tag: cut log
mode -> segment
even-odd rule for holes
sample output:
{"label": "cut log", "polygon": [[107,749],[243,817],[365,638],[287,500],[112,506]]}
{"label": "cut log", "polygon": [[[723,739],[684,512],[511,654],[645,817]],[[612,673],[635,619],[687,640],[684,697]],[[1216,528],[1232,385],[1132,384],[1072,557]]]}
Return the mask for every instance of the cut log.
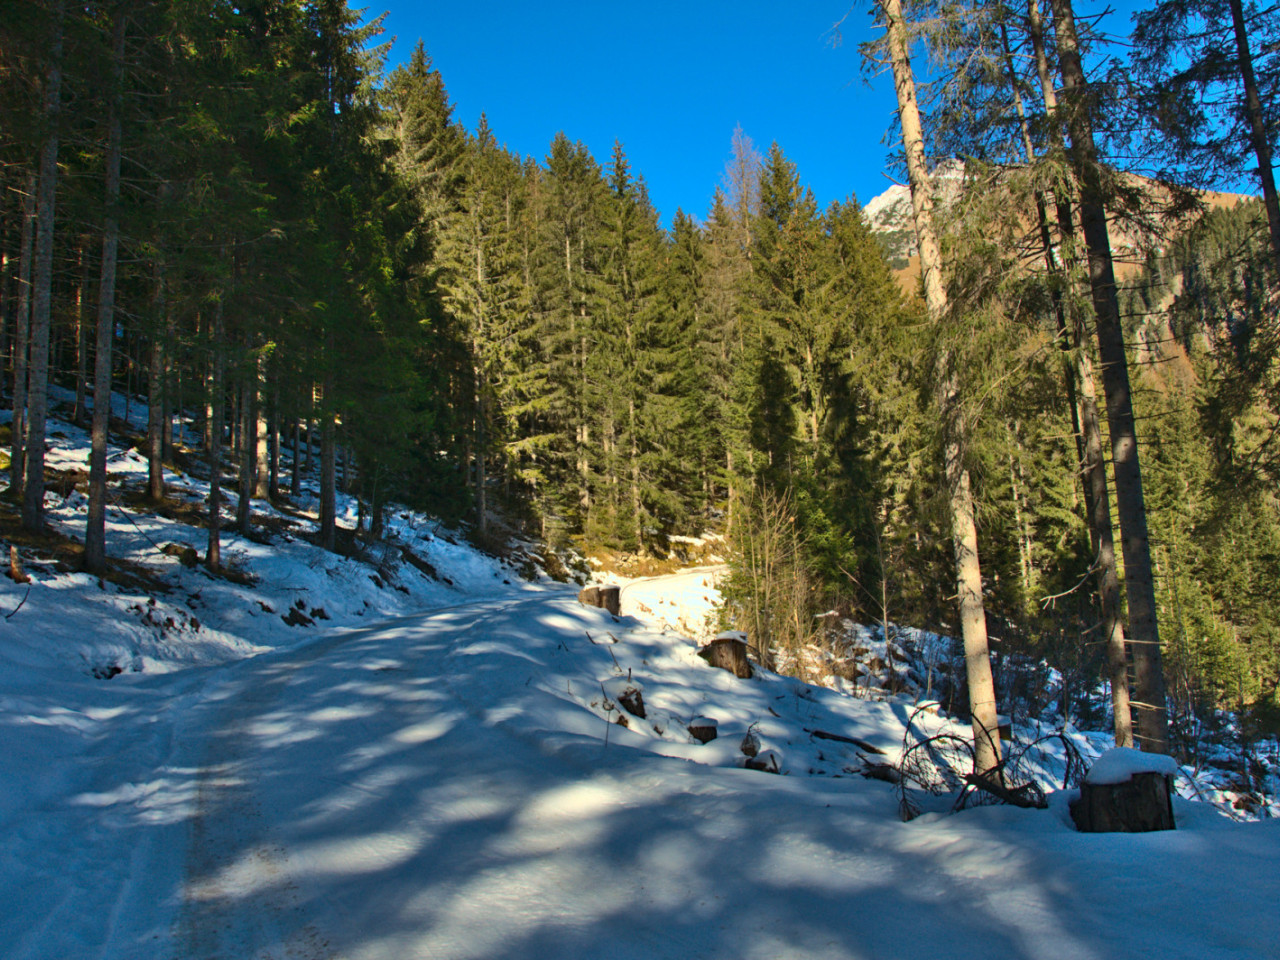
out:
{"label": "cut log", "polygon": [[712,666],[729,671],[741,679],[747,679],[753,676],[752,667],[747,657],[746,635],[739,632],[728,632],[720,635],[698,651],[698,655]]}
{"label": "cut log", "polygon": [[1172,804],[1173,778],[1178,769],[1176,762],[1166,755],[1145,753],[1129,748],[1115,748],[1108,751],[1094,763],[1081,787],[1081,797],[1069,807],[1073,820],[1080,832],[1143,832],[1175,828]]}
{"label": "cut log", "polygon": [[885,751],[863,739],[832,733],[819,729],[811,729],[806,728],[806,732],[810,733],[813,738],[822,739],[854,745],[865,751],[876,754],[883,755]]}
{"label": "cut log", "polygon": [[178,559],[183,566],[193,568],[199,564],[198,552],[192,547],[186,544],[172,543],[166,543],[161,548],[162,554]]}
{"label": "cut log", "polygon": [[769,749],[745,760],[744,767],[748,769],[777,774],[781,774],[781,758],[775,750]]}
{"label": "cut log", "polygon": [[614,616],[620,615],[620,587],[616,585],[600,586],[598,606],[606,610]]}
{"label": "cut log", "polygon": [[31,582],[31,577],[23,570],[19,553],[17,546],[10,545],[10,559],[9,576],[15,583],[22,584],[26,584]]}
{"label": "cut log", "polygon": [[588,586],[581,590],[578,595],[579,602],[587,606],[600,607],[600,588],[597,586]]}
{"label": "cut log", "polygon": [[1070,808],[1073,821],[1081,832],[1140,832],[1175,829],[1172,805],[1172,778],[1160,773],[1136,773],[1128,782],[1116,784],[1082,784],[1080,797]]}
{"label": "cut log", "polygon": [[718,722],[712,718],[702,717],[694,717],[689,723],[687,728],[690,736],[701,743],[705,744],[718,737]]}

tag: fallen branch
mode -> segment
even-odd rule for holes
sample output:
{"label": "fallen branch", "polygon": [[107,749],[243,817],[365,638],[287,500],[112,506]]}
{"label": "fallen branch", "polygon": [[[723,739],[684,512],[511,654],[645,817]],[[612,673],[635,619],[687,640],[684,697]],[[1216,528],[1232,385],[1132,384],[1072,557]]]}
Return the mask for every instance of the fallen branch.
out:
{"label": "fallen branch", "polygon": [[22,599],[15,609],[4,618],[7,621],[12,618],[22,607],[25,603],[31,591],[31,587],[29,585]]}
{"label": "fallen branch", "polygon": [[885,751],[862,739],[828,732],[823,730],[805,728],[805,732],[816,738],[850,744],[870,753],[884,755]]}

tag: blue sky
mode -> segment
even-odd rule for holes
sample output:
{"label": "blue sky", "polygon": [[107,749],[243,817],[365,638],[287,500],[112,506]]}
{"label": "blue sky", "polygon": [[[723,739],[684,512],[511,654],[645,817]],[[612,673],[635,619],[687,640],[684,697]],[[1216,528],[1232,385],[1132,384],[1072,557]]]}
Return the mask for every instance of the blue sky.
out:
{"label": "blue sky", "polygon": [[[599,2],[424,2],[420,0],[368,0],[367,16],[387,10],[386,35],[396,37],[390,63],[404,61],[420,36],[444,79],[459,121],[473,131],[482,110],[499,141],[521,154],[543,159],[557,131],[586,143],[599,162],[607,162],[615,139],[622,141],[634,170],[645,175],[653,201],[667,224],[678,206],[701,219],[722,176],[735,126],[740,124],[763,153],[776,140],[823,205],[854,194],[863,204],[888,186],[884,136],[893,115],[892,87],[886,76],[867,86],[861,74],[857,43],[871,35],[870,3],[856,4],[842,25],[843,45],[832,46],[831,27],[850,9],[838,0],[735,0],[664,0],[626,4]],[[1079,14],[1102,5],[1077,2]]]}

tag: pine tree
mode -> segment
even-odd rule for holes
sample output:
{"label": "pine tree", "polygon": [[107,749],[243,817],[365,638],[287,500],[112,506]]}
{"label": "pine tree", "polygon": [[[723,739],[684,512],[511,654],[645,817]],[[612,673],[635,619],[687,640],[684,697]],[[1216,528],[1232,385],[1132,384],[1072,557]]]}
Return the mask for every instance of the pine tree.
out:
{"label": "pine tree", "polygon": [[[998,767],[1001,756],[983,600],[977,535],[969,471],[964,463],[966,434],[954,368],[947,352],[941,351],[937,361],[937,404],[944,431],[944,468],[949,491],[959,608],[967,668],[975,747],[975,772],[981,775]],[[941,323],[947,311],[947,294],[943,284],[941,259],[933,226],[931,188],[924,155],[922,131],[911,66],[906,25],[898,0],[883,0],[877,7],[886,31],[889,62],[893,70],[903,142],[909,176],[926,303],[932,323]]]}
{"label": "pine tree", "polygon": [[1280,269],[1280,203],[1274,175],[1275,105],[1280,88],[1280,13],[1275,6],[1261,6],[1241,0],[1162,0],[1135,15],[1133,66],[1143,85],[1137,110],[1154,138],[1153,147],[1170,161],[1163,176],[1180,181],[1190,175],[1198,186],[1213,186],[1215,180],[1238,176],[1251,153],[1264,198],[1274,263]]}

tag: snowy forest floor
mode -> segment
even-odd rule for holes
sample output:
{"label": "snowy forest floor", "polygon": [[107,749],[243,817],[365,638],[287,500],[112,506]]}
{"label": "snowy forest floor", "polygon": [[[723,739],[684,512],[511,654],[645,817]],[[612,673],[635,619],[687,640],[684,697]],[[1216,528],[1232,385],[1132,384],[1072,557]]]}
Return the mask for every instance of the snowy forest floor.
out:
{"label": "snowy forest floor", "polygon": [[[388,542],[359,557],[328,554],[311,544],[313,499],[282,509],[255,503],[256,537],[224,537],[238,575],[218,579],[163,552],[167,543],[203,548],[203,533],[175,507],[164,516],[130,504],[129,488],[145,482],[145,461],[121,440],[111,456],[110,554],[128,565],[113,583],[63,569],[49,546],[21,550],[28,586],[0,577],[0,734],[5,745],[0,814],[0,955],[15,960],[211,960],[215,958],[702,958],[1125,957],[1248,958],[1280,956],[1280,820],[1237,824],[1210,804],[1176,800],[1177,831],[1142,835],[1079,835],[1070,824],[1067,791],[1052,792],[1048,810],[985,807],[901,823],[894,786],[858,775],[871,755],[895,760],[914,709],[909,697],[858,698],[762,671],[747,681],[708,667],[696,654],[701,615],[715,600],[709,572],[697,570],[626,586],[621,617],[576,603],[574,586],[522,580],[512,565],[482,554],[420,515],[394,513]],[[50,467],[82,471],[88,446],[84,432],[62,421],[51,426]],[[47,505],[57,532],[83,537],[84,495],[51,490]],[[202,505],[208,485],[175,472],[166,477],[174,504]],[[783,776],[743,768],[742,741],[750,735]],[[959,729],[940,715],[920,714],[921,733]],[[697,718],[720,733],[703,745],[687,732]],[[354,525],[355,504],[343,502],[343,522]],[[830,731],[857,743],[814,737]]]}

